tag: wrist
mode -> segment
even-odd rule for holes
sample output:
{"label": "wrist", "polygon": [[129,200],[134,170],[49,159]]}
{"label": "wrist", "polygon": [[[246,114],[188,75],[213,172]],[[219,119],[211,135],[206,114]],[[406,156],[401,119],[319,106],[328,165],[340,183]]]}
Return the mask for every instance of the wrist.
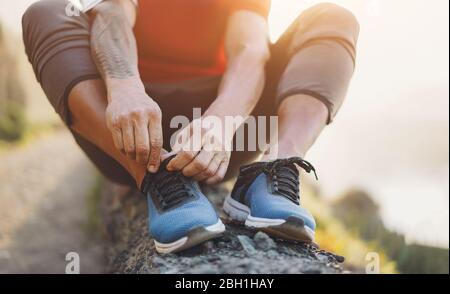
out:
{"label": "wrist", "polygon": [[206,111],[202,117],[203,122],[207,129],[214,125],[215,130],[220,132],[221,136],[226,142],[232,140],[234,136],[237,131],[242,125],[249,116],[243,113],[239,113],[231,109],[227,109],[223,107],[216,107],[212,106]]}
{"label": "wrist", "polygon": [[133,78],[121,79],[108,79],[106,82],[108,102],[125,97],[123,94],[132,93],[138,93],[145,94],[145,86],[139,78],[131,77]]}
{"label": "wrist", "polygon": [[221,120],[225,120],[225,118],[236,117],[242,117],[247,118],[249,114],[245,106],[240,104],[236,104],[232,99],[227,99],[224,97],[218,97],[209,107],[205,112],[203,116],[213,116],[217,117]]}

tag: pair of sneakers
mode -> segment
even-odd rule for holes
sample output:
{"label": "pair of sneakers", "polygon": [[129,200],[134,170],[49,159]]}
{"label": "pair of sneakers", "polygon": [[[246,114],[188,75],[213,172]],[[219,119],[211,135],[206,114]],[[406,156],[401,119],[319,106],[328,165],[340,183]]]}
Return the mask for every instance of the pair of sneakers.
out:
{"label": "pair of sneakers", "polygon": [[[231,193],[225,200],[223,208],[230,218],[243,224],[248,227],[260,230],[279,238],[304,242],[310,242],[314,241],[315,221],[311,214],[299,204],[299,167],[309,173],[315,170],[311,164],[301,158],[295,157],[268,162],[259,162],[242,167],[235,185]],[[208,240],[219,236],[225,231],[225,227],[212,205],[201,191],[197,182],[190,178],[183,176],[181,172],[168,172],[166,166],[172,158],[168,158],[163,162],[158,172],[154,174],[149,173],[145,176],[142,186],[142,191],[147,198],[149,230],[155,241],[156,251],[163,254],[182,251]]]}

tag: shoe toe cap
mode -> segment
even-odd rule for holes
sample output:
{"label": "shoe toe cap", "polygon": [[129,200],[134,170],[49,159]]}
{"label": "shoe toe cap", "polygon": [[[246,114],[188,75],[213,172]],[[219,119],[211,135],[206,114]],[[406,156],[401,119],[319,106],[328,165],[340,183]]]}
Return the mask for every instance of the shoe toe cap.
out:
{"label": "shoe toe cap", "polygon": [[259,203],[252,205],[251,214],[256,217],[274,219],[282,219],[286,220],[292,217],[297,218],[302,220],[307,227],[314,231],[316,227],[316,224],[313,216],[304,208],[284,199],[275,199],[269,202]]}
{"label": "shoe toe cap", "polygon": [[201,227],[207,227],[216,224],[218,221],[218,217],[211,204],[200,202],[201,203],[192,202],[180,207],[172,210],[160,215],[155,219],[149,221],[150,234],[160,243],[170,243],[179,240],[188,234],[192,230]]}

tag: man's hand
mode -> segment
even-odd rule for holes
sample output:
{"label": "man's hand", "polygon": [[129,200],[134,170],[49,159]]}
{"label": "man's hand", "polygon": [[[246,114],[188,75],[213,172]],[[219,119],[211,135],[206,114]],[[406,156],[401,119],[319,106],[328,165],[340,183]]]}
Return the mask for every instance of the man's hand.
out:
{"label": "man's hand", "polygon": [[167,167],[168,171],[182,171],[183,175],[190,177],[197,181],[203,181],[207,184],[212,185],[221,182],[225,176],[230,160],[232,137],[222,132],[222,125],[205,127],[207,120],[202,119],[194,121],[188,126],[179,132],[176,137],[177,144],[173,148],[172,152],[177,154],[169,163]]}
{"label": "man's hand", "polygon": [[130,87],[125,89],[114,89],[111,93],[108,106],[106,112],[107,125],[112,134],[115,146],[129,157],[134,160],[143,165],[147,165],[149,172],[155,172],[159,169],[161,150],[163,143],[163,139],[161,123],[161,111],[157,103],[152,100],[143,90]]}

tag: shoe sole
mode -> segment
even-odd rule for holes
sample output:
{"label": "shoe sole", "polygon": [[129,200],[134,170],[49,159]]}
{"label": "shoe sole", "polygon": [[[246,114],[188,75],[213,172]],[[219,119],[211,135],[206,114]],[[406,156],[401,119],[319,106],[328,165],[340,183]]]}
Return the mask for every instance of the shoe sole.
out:
{"label": "shoe sole", "polygon": [[169,243],[161,243],[155,240],[154,239],[156,251],[161,254],[166,254],[179,252],[190,248],[200,244],[211,239],[218,237],[225,231],[225,227],[220,218],[217,223],[213,225],[206,227],[199,227],[189,231],[187,235],[173,242]]}
{"label": "shoe sole", "polygon": [[256,229],[264,232],[272,236],[283,239],[310,243],[314,241],[315,234],[313,230],[306,226],[302,220],[294,217],[290,217],[286,220],[282,219],[271,219],[254,217],[250,215],[250,208],[243,204],[235,200],[231,196],[227,196],[223,205],[223,209],[228,216],[232,219],[239,222],[252,229]]}

